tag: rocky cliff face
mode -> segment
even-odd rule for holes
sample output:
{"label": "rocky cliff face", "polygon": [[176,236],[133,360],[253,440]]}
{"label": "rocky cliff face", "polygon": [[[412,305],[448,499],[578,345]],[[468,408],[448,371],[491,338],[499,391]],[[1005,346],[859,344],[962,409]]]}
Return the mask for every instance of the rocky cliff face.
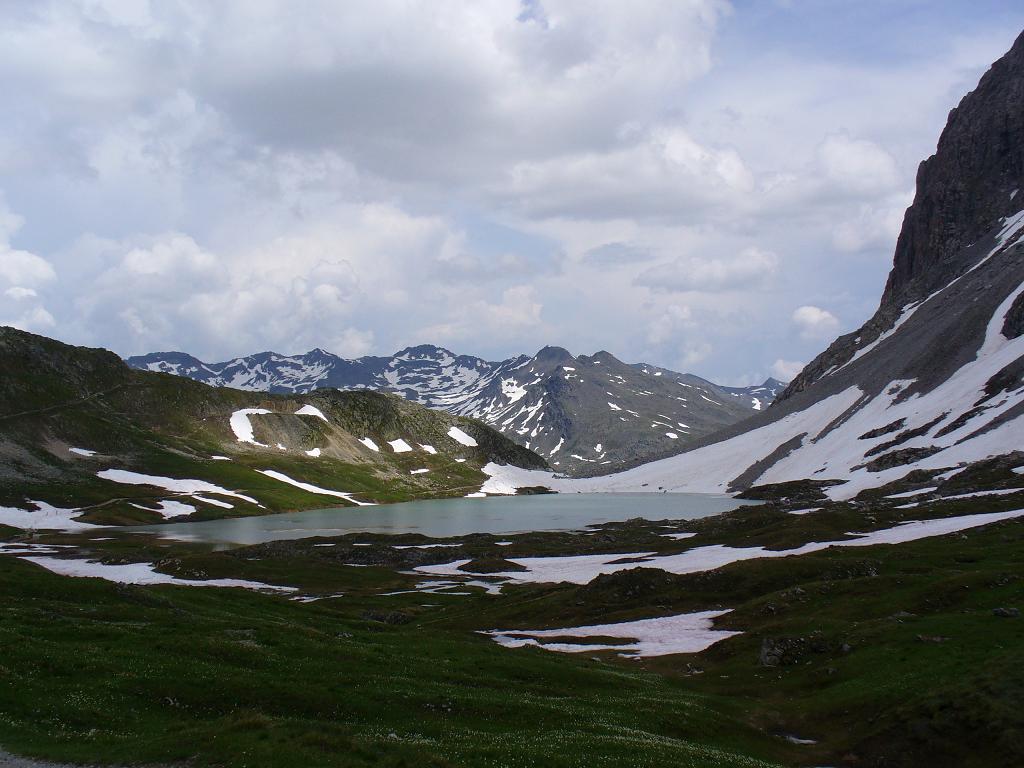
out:
{"label": "rocky cliff face", "polygon": [[951,111],[934,155],[922,162],[918,170],[914,203],[907,210],[895,250],[893,265],[877,313],[857,332],[841,337],[807,366],[778,399],[784,400],[807,388],[831,370],[840,367],[898,323],[904,307],[924,300],[973,268],[1002,235],[1004,249],[1012,246],[1020,232],[1001,232],[1014,227],[1015,218],[1024,206],[1024,33],[1001,59],[995,62],[976,87]]}

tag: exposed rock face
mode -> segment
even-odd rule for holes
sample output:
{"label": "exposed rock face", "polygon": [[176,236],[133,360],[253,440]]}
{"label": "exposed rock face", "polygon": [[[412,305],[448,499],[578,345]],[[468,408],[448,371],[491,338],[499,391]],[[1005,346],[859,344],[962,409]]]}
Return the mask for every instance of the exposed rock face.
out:
{"label": "exposed rock face", "polygon": [[[812,361],[779,397],[781,401],[807,388],[832,368],[840,366],[895,325],[904,306],[923,300],[968,271],[992,243],[992,238],[1024,208],[1024,34],[1020,35],[1009,52],[995,62],[976,87],[952,110],[938,143],[936,153],[919,165],[914,203],[907,210],[897,243],[893,265],[877,313],[857,332],[838,338],[828,349]],[[1019,332],[1021,309],[1006,322]],[[1017,232],[1003,244],[1009,249],[1019,236]]]}

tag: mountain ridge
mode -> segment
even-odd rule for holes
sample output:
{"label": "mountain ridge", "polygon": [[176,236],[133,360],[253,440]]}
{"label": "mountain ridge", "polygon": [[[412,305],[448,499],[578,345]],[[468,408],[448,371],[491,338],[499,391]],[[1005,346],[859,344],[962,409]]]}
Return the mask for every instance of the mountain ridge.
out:
{"label": "mountain ridge", "polygon": [[[933,156],[922,162],[915,199],[907,211],[894,254],[892,271],[877,311],[860,329],[837,338],[795,378],[770,408],[695,441],[681,454],[591,482],[584,490],[627,491],[653,486],[672,491],[737,492],[756,486],[803,483],[814,490],[810,498],[842,500],[914,483],[929,492],[969,465],[1003,456],[1018,475],[1024,418],[1024,40],[1024,33],[951,113]],[[505,477],[502,485],[513,488],[514,479]],[[972,196],[975,202],[961,206],[965,196]]]}
{"label": "mountain ridge", "polygon": [[[690,442],[743,419],[769,404],[784,385],[773,378],[753,387],[722,387],[702,378],[643,363],[625,364],[605,350],[575,357],[563,347],[545,346],[532,357],[523,355],[495,362],[428,344],[405,347],[389,357],[375,356],[346,359],[318,348],[297,356],[266,351],[211,364],[182,352],[166,352],[130,357],[125,361],[134,368],[186,376],[212,385],[281,393],[306,393],[319,388],[370,389],[395,393],[421,405],[484,421],[515,441],[546,456],[558,471],[572,475],[600,474],[676,453]],[[695,397],[685,395],[692,388]]]}

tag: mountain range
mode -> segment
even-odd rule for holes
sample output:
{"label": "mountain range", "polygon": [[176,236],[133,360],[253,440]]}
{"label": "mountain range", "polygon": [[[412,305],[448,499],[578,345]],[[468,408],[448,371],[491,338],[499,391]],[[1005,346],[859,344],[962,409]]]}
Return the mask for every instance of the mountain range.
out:
{"label": "mountain range", "polygon": [[425,406],[484,421],[516,442],[544,456],[558,472],[575,476],[606,473],[680,452],[692,442],[738,422],[766,407],[786,386],[773,378],[750,388],[723,387],[696,376],[645,364],[625,364],[604,350],[591,356],[574,356],[560,347],[546,347],[534,355],[492,362],[429,345],[410,347],[388,357],[374,356],[348,360],[320,349],[293,356],[265,352],[218,363],[207,363],[182,352],[155,353],[126,359],[131,368],[180,375],[215,386],[278,393],[306,393],[320,388],[369,389],[394,393]]}
{"label": "mountain range", "polygon": [[636,490],[652,486],[679,491],[725,492],[799,481],[820,488],[831,499],[847,499],[897,483],[913,483],[925,492],[941,491],[967,465],[1007,454],[1015,467],[1024,441],[1024,140],[1024,34],[950,114],[934,155],[920,165],[914,202],[906,212],[888,280],[876,313],[858,330],[838,338],[797,376],[770,408],[718,432],[685,453],[590,483],[583,490]]}

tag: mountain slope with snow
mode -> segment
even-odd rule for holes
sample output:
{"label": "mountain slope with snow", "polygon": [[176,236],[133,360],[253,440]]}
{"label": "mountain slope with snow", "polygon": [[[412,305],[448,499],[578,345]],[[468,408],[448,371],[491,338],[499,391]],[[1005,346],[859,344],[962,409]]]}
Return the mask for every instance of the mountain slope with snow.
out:
{"label": "mountain slope with snow", "polygon": [[[624,491],[655,487],[673,491],[722,492],[799,480],[833,481],[826,494],[834,499],[850,499],[863,490],[895,482],[920,469],[936,477],[969,463],[1024,450],[1024,192],[1024,34],[952,113],[934,155],[921,165],[915,202],[907,211],[886,290],[876,314],[859,330],[838,339],[796,378],[770,409],[723,431],[695,450],[624,472],[572,486],[575,490]],[[515,473],[494,468],[493,489],[516,483]]]}
{"label": "mountain slope with snow", "polygon": [[562,348],[546,347],[533,357],[521,356],[497,363],[427,345],[404,349],[392,357],[370,357],[348,360],[317,349],[303,355],[286,356],[268,352],[220,363],[205,363],[184,353],[158,353],[127,359],[131,367],[185,376],[215,386],[293,394],[321,388],[368,389],[392,392],[427,407],[482,420],[517,442],[543,455],[558,472],[576,475],[600,474],[678,453],[688,445],[767,407],[784,385],[772,378],[757,387],[723,388],[698,377],[644,364],[626,365],[607,352],[575,357]]}

